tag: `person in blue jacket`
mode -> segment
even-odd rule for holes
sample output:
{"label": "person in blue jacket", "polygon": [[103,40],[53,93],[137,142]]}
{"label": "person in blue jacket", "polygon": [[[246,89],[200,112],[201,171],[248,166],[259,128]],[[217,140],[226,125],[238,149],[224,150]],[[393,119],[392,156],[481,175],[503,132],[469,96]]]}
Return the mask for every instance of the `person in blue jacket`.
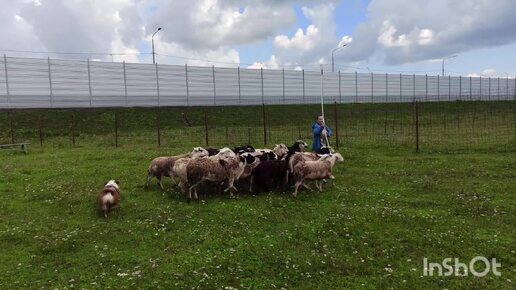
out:
{"label": "person in blue jacket", "polygon": [[332,134],[332,130],[327,126],[325,124],[323,116],[318,116],[315,123],[312,126],[313,133],[314,139],[312,150],[315,152],[319,151],[323,144],[326,144],[326,139],[323,132],[324,131],[326,132],[328,139]]}

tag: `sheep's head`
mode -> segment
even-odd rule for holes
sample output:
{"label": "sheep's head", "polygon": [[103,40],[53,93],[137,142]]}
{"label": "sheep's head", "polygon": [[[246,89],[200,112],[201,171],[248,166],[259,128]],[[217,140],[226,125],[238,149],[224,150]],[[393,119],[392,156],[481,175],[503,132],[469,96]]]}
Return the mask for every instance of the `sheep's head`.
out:
{"label": "sheep's head", "polygon": [[274,148],[272,150],[277,156],[278,159],[282,159],[288,152],[289,151],[287,146],[284,144],[276,144]]}
{"label": "sheep's head", "polygon": [[337,153],[339,152],[332,154],[335,158],[336,162],[343,162],[344,160],[343,156],[339,153]]}
{"label": "sheep's head", "polygon": [[257,160],[253,155],[247,152],[242,154],[239,157],[240,162],[246,165],[251,165],[258,161]]}
{"label": "sheep's head", "polygon": [[317,153],[320,154],[330,154],[334,153],[334,151],[332,147],[328,146],[322,146]]}
{"label": "sheep's head", "polygon": [[302,140],[298,140],[294,143],[298,144],[299,148],[300,148],[301,152],[305,150],[304,149],[308,148],[308,144]]}
{"label": "sheep's head", "polygon": [[191,157],[194,158],[204,157],[209,155],[208,151],[205,149],[201,147],[194,147],[191,153]]}
{"label": "sheep's head", "polygon": [[234,157],[235,155],[235,154],[230,148],[226,147],[220,149],[219,153],[215,156],[224,157]]}

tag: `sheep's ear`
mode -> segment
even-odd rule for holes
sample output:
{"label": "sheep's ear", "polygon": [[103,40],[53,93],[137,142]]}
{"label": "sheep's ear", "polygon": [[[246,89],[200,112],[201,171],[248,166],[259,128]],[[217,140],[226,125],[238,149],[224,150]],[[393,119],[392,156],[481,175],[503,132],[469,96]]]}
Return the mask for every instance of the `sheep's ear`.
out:
{"label": "sheep's ear", "polygon": [[[246,157],[245,157],[241,155],[238,157],[240,158],[240,162],[241,162],[245,163],[246,161]],[[249,156],[248,154],[247,156]]]}

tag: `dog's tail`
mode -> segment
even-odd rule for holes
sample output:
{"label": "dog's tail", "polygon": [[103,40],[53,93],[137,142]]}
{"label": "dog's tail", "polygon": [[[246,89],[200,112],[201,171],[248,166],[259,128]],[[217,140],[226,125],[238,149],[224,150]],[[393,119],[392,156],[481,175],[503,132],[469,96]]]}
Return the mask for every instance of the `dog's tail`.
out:
{"label": "dog's tail", "polygon": [[105,194],[100,198],[99,203],[100,208],[106,218],[108,213],[111,209],[111,208],[114,203],[114,196],[109,192]]}

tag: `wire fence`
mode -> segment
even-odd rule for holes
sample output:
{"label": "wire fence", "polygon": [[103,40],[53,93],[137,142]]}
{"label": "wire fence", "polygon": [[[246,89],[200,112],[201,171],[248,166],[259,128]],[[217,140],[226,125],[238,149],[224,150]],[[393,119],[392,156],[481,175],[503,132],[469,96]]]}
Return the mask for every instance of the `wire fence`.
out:
{"label": "wire fence", "polygon": [[[260,147],[265,146],[270,147],[279,143],[291,144],[299,138],[311,144],[313,139],[311,127],[320,111],[320,104],[298,105],[225,106],[195,107],[47,109],[0,110],[0,144],[24,142],[30,142],[32,146],[45,148],[76,147],[100,148],[104,147],[135,148],[184,148],[196,146],[221,147],[249,143]],[[326,123],[335,131],[329,142],[336,148],[393,148],[411,151],[435,152],[484,151],[511,152],[516,150],[516,101],[487,101],[426,102],[377,104],[355,103],[346,104],[332,103],[325,106]]]}
{"label": "wire fence", "polygon": [[320,105],[321,91],[324,96],[326,121],[336,134],[329,139],[334,147],[401,148],[408,150],[450,152],[469,150],[516,151],[516,116],[515,79],[387,74],[324,73],[322,77],[319,71],[299,71],[155,65],[4,57],[0,65],[4,68],[0,74],[0,143],[31,142],[31,146],[52,147],[97,147],[101,146],[130,148],[136,146],[179,148],[194,146],[227,146],[249,143],[262,147],[280,143],[290,144],[299,138],[311,143],[312,137],[311,126],[321,111]]}

